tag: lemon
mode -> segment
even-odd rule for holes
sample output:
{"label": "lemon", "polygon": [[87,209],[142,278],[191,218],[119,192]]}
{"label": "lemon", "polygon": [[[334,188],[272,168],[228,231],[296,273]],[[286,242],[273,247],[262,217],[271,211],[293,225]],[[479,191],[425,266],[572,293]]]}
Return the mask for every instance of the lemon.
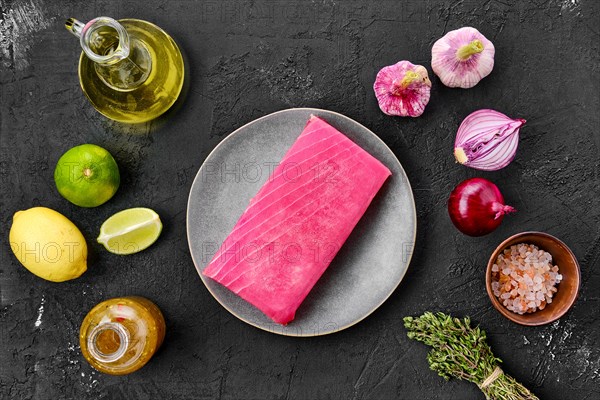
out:
{"label": "lemon", "polygon": [[27,210],[16,212],[13,217],[13,223],[10,230],[9,237],[11,249],[20,263],[32,273],[44,279],[55,282],[60,282],[77,278],[87,270],[87,244],[81,232],[71,221],[61,214],[51,209],[43,207],[35,207]]}
{"label": "lemon", "polygon": [[72,148],[62,155],[58,161],[54,173],[55,184],[60,194],[66,199],[76,205],[83,207],[96,207],[108,201],[116,192],[120,183],[120,176],[117,163],[109,152],[100,146],[89,144],[84,144]]}
{"label": "lemon", "polygon": [[158,214],[152,210],[147,208],[131,208],[119,212],[111,216],[102,224],[99,237],[96,239],[99,243],[103,244],[106,249],[112,253],[123,255],[133,254],[145,249],[154,243],[158,238],[162,230],[162,224]]}

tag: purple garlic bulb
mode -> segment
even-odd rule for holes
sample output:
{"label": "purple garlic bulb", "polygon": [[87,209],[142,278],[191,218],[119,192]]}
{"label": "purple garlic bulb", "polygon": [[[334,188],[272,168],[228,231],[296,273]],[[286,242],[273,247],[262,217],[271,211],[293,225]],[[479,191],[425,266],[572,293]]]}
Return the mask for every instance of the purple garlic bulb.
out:
{"label": "purple garlic bulb", "polygon": [[422,114],[430,98],[431,81],[429,80],[426,68],[420,65],[415,65],[408,61],[404,60],[393,65],[382,68],[378,73],[373,87],[381,110],[387,115],[396,116],[404,116],[417,117]]}
{"label": "purple garlic bulb", "polygon": [[451,87],[470,88],[474,86],[482,79],[491,73],[494,63],[495,47],[490,41],[476,29],[471,27],[465,27],[449,32],[443,37],[436,41],[432,48],[432,69],[445,86]]}

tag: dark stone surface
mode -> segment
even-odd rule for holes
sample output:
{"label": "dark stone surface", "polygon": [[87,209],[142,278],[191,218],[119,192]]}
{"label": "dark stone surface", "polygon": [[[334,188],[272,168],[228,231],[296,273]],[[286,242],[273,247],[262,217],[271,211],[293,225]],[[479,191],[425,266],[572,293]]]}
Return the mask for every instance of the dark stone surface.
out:
{"label": "dark stone surface", "polygon": [[[492,347],[510,373],[544,399],[596,399],[600,397],[600,278],[599,35],[600,3],[592,0],[536,1],[283,1],[139,1],[0,0],[0,151],[0,255],[0,398],[5,399],[154,399],[165,398],[208,399],[483,399],[475,385],[458,381],[446,382],[428,369],[425,346],[407,339],[400,318],[433,309],[470,317],[487,330]],[[186,202],[191,181],[208,152],[233,129],[270,112],[296,106],[320,107],[343,113],[372,129],[390,146],[404,165],[413,186],[419,218],[417,247],[407,276],[392,297],[368,319],[346,331],[324,337],[301,339],[272,335],[238,321],[211,298],[197,275],[188,252],[185,228]],[[189,92],[178,108],[159,120],[136,128],[110,122],[94,111],[80,91],[76,73],[79,44],[61,26],[65,17],[74,16],[84,21],[99,15],[148,19],[169,31],[185,51],[189,62]],[[526,230],[539,230],[554,234],[569,244],[581,262],[583,283],[577,304],[562,320],[544,327],[530,328],[515,325],[492,309],[484,288],[484,270],[489,254],[507,235]],[[466,25],[478,27],[496,46],[496,65],[491,75],[471,90],[446,89],[434,76],[431,100],[423,116],[415,119],[388,118],[379,111],[371,88],[377,70],[404,58],[429,67],[431,44],[447,31]],[[154,300],[167,315],[168,335],[163,348],[145,368],[125,378],[99,375],[82,359],[77,342],[78,327],[90,307],[109,297],[140,294]],[[7,238],[14,211],[38,205],[52,207],[76,222],[88,240],[91,253],[88,272],[75,281],[58,284],[43,281],[23,269],[11,254]],[[468,113],[487,106],[527,120],[515,162],[499,172],[481,173],[455,164],[451,152],[457,126]],[[90,141],[111,150],[122,170],[122,187],[112,201],[95,209],[80,209],[61,198],[55,190],[52,173],[58,157],[69,148]],[[453,228],[444,206],[450,190],[464,178],[481,175],[494,181],[519,212],[506,218],[500,229],[482,238],[467,238]],[[160,214],[166,227],[160,240],[147,251],[128,257],[112,256],[94,241],[101,223],[115,211],[134,206],[150,206]]]}

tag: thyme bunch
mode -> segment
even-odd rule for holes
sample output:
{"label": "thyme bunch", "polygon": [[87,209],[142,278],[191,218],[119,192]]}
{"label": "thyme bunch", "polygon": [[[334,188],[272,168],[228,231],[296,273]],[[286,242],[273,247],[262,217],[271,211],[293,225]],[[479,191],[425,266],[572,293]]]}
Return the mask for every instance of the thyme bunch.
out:
{"label": "thyme bunch", "polygon": [[453,377],[469,381],[478,385],[488,400],[539,400],[536,396],[510,376],[502,372],[499,365],[502,361],[494,355],[486,340],[486,333],[478,327],[470,327],[470,318],[458,319],[440,312],[436,314],[427,312],[419,317],[404,317],[404,324],[408,332],[408,338],[414,339],[432,347],[427,357],[431,369],[447,380]]}

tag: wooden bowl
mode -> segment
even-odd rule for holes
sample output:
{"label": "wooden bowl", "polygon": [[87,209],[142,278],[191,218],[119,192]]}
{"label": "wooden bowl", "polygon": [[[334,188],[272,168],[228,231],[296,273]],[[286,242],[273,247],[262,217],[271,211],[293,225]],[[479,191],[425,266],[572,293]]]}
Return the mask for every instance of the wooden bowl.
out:
{"label": "wooden bowl", "polygon": [[[486,273],[486,287],[488,295],[494,307],[503,315],[512,321],[522,325],[537,326],[550,323],[562,317],[573,305],[578,295],[581,277],[579,264],[573,252],[561,241],[555,237],[546,233],[538,232],[523,232],[514,235],[505,240],[495,249],[488,262]],[[492,267],[500,253],[505,249],[520,243],[532,244],[552,255],[553,265],[558,265],[559,273],[564,277],[557,287],[557,291],[552,299],[552,303],[546,305],[545,309],[530,313],[521,315],[508,310],[493,293],[491,285],[492,281]]]}

